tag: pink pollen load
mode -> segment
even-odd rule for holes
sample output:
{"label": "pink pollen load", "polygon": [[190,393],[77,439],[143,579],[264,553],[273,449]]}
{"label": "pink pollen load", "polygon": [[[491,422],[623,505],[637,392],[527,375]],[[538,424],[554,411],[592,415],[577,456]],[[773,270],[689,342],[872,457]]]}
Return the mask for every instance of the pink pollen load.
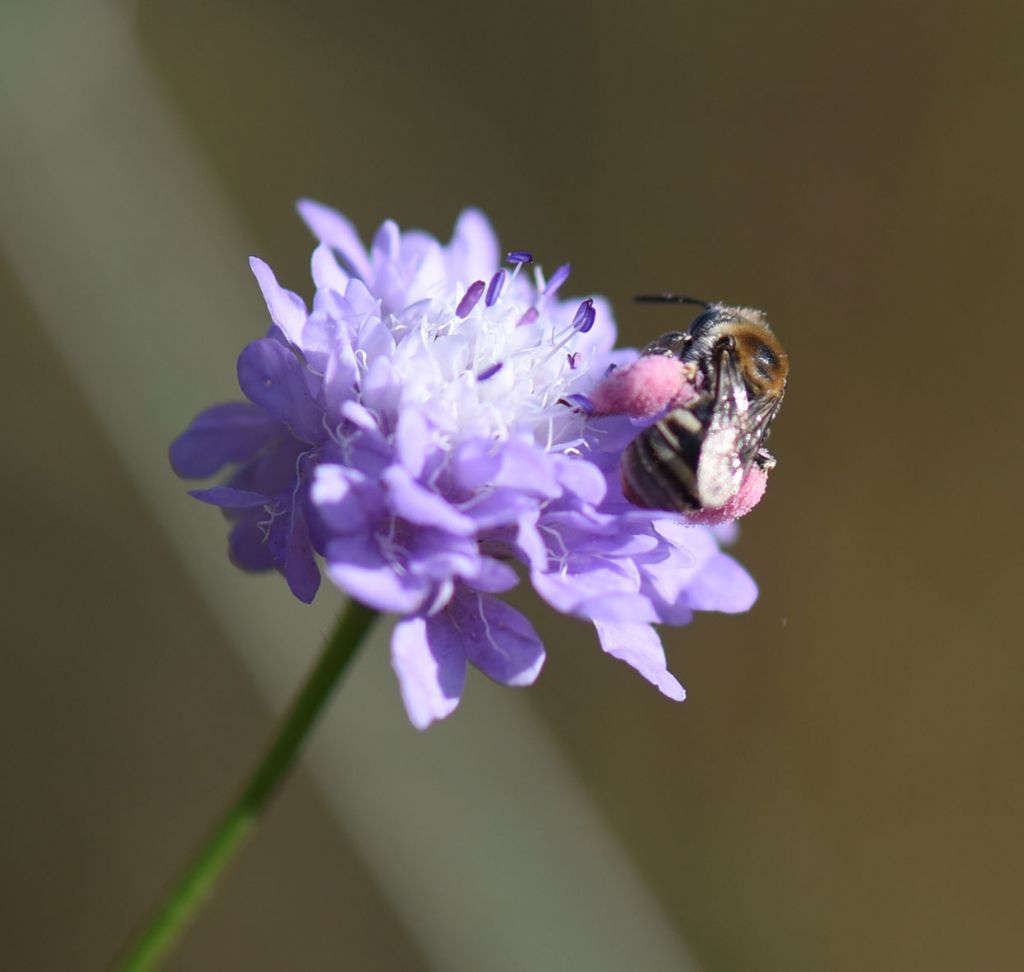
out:
{"label": "pink pollen load", "polygon": [[753,465],[744,478],[737,493],[722,507],[706,509],[687,514],[687,521],[692,524],[711,526],[717,526],[739,518],[747,514],[759,503],[765,492],[768,477],[766,471],[758,465]]}
{"label": "pink pollen load", "polygon": [[596,415],[627,414],[635,419],[649,417],[670,408],[675,408],[692,400],[697,393],[692,380],[693,370],[678,359],[668,355],[650,354],[641,356],[631,364],[615,369],[601,381],[590,396]]}

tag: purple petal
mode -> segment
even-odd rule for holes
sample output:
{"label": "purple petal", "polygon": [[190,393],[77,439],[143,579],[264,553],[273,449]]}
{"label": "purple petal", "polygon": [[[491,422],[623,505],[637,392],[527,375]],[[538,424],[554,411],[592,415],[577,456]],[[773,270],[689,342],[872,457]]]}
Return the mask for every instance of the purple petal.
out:
{"label": "purple petal", "polygon": [[213,406],[200,413],[170,447],[169,456],[172,468],[182,478],[205,478],[217,472],[226,464],[243,462],[253,457],[276,435],[283,431],[280,423],[262,409],[248,403],[228,403]]}
{"label": "purple petal", "polygon": [[382,554],[375,537],[353,535],[348,537],[332,541],[327,546],[326,555],[328,576],[339,588],[350,596],[378,610],[406,614],[419,610],[429,598],[432,581],[399,572],[399,565],[386,560]]}
{"label": "purple petal", "polygon": [[451,629],[448,637],[458,642],[470,662],[495,681],[505,685],[522,686],[531,684],[536,680],[545,659],[544,647],[532,625],[523,615],[500,600],[487,595],[461,589],[442,614],[428,620],[428,629],[446,626]]}
{"label": "purple petal", "polygon": [[313,553],[309,530],[301,502],[296,501],[293,506],[291,526],[288,537],[285,554],[284,575],[291,591],[301,601],[308,604],[312,602],[319,587],[321,578]]}
{"label": "purple petal", "polygon": [[269,265],[257,257],[250,257],[249,264],[261,290],[272,320],[280,327],[291,343],[297,346],[301,344],[302,331],[307,315],[305,303],[298,295],[281,287]]}
{"label": "purple petal", "polygon": [[189,495],[203,502],[223,508],[234,509],[242,509],[265,506],[272,502],[271,498],[261,493],[223,486],[216,486],[209,488],[189,491]]}
{"label": "purple petal", "polygon": [[262,510],[252,510],[242,516],[232,529],[229,536],[229,555],[232,562],[241,569],[251,571],[264,571],[272,569],[278,565],[272,547],[268,544],[265,523],[268,515]]}
{"label": "purple petal", "polygon": [[449,626],[434,624],[419,617],[401,621],[395,626],[391,641],[392,665],[398,677],[403,700],[412,725],[421,730],[427,728],[434,720],[444,718],[457,707],[465,683],[466,659],[459,640]]}
{"label": "purple petal", "polygon": [[308,199],[300,199],[297,204],[298,212],[314,235],[321,241],[337,251],[358,276],[364,279],[369,278],[370,266],[365,249],[352,223],[337,211]]}
{"label": "purple petal", "polygon": [[475,533],[476,525],[472,519],[456,510],[444,498],[415,482],[404,468],[396,465],[387,469],[381,478],[389,493],[389,504],[396,515],[410,522],[424,526],[432,526],[456,535],[467,536]]}
{"label": "purple petal", "polygon": [[647,624],[594,622],[604,651],[630,665],[664,694],[673,700],[680,701],[685,700],[685,691],[682,686],[667,669],[665,654],[659,637],[654,628]]}
{"label": "purple petal", "polygon": [[288,426],[297,437],[313,444],[320,441],[326,436],[322,424],[322,412],[313,397],[311,377],[302,363],[287,347],[271,339],[262,339],[250,343],[241,353],[238,360],[238,379],[241,389],[251,401]]}

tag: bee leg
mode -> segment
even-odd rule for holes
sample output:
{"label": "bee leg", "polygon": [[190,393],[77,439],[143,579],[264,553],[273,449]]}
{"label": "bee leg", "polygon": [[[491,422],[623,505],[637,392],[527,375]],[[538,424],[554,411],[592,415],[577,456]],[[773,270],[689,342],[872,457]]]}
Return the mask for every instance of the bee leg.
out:
{"label": "bee leg", "polygon": [[774,468],[777,462],[776,457],[767,449],[762,446],[758,450],[755,456],[755,461],[761,469],[768,471]]}
{"label": "bee leg", "polygon": [[644,347],[641,351],[641,355],[659,354],[681,358],[692,339],[688,333],[680,332],[669,332],[661,336]]}

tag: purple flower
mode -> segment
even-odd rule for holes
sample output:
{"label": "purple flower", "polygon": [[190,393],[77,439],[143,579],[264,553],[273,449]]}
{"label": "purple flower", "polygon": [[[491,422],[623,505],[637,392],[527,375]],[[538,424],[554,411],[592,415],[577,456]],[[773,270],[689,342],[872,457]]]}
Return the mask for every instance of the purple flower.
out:
{"label": "purple flower", "polygon": [[499,598],[526,574],[540,596],[558,611],[594,622],[603,650],[631,665],[670,698],[682,700],[685,691],[668,669],[655,623],[685,624],[696,610],[743,611],[752,605],[757,588],[742,567],[721,551],[713,528],[686,524],[674,514],[637,508],[623,497],[619,475],[620,451],[639,430],[628,416],[600,416],[581,406],[611,366],[632,361],[636,352],[614,350],[615,328],[610,308],[601,298],[558,300],[569,266],[559,267],[548,281],[523,258],[501,272],[498,243],[486,218],[475,209],[463,212],[447,247],[421,231],[401,233],[392,221],[381,225],[368,251],[342,214],[306,200],[298,208],[319,242],[312,256],[313,305],[281,287],[265,262],[250,261],[273,322],[267,336],[248,345],[238,359],[238,381],[248,403],[216,405],[200,414],[170,448],[171,465],[182,478],[207,478],[229,467],[222,484],[192,492],[200,500],[221,507],[230,521],[229,552],[244,570],[280,570],[297,598],[310,602],[320,585],[320,562],[332,582],[352,598],[399,617],[392,638],[392,657],[410,719],[420,729],[449,714],[459,702],[468,663],[504,685],[527,685],[537,677],[546,655],[531,622]]}

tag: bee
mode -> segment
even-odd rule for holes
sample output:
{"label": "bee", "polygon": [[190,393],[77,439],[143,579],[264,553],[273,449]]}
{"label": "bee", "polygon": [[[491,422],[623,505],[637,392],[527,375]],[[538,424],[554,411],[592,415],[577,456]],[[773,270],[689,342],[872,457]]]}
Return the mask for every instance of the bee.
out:
{"label": "bee", "polygon": [[737,494],[744,479],[754,463],[767,471],[777,463],[764,444],[783,399],[788,373],[788,358],[761,311],[702,301],[676,294],[638,295],[640,302],[691,303],[704,308],[685,332],[669,332],[646,346],[641,354],[674,356],[690,367],[698,389],[698,398],[671,410],[632,441],[623,454],[621,469],[625,495],[639,506],[687,513],[722,507]]}

